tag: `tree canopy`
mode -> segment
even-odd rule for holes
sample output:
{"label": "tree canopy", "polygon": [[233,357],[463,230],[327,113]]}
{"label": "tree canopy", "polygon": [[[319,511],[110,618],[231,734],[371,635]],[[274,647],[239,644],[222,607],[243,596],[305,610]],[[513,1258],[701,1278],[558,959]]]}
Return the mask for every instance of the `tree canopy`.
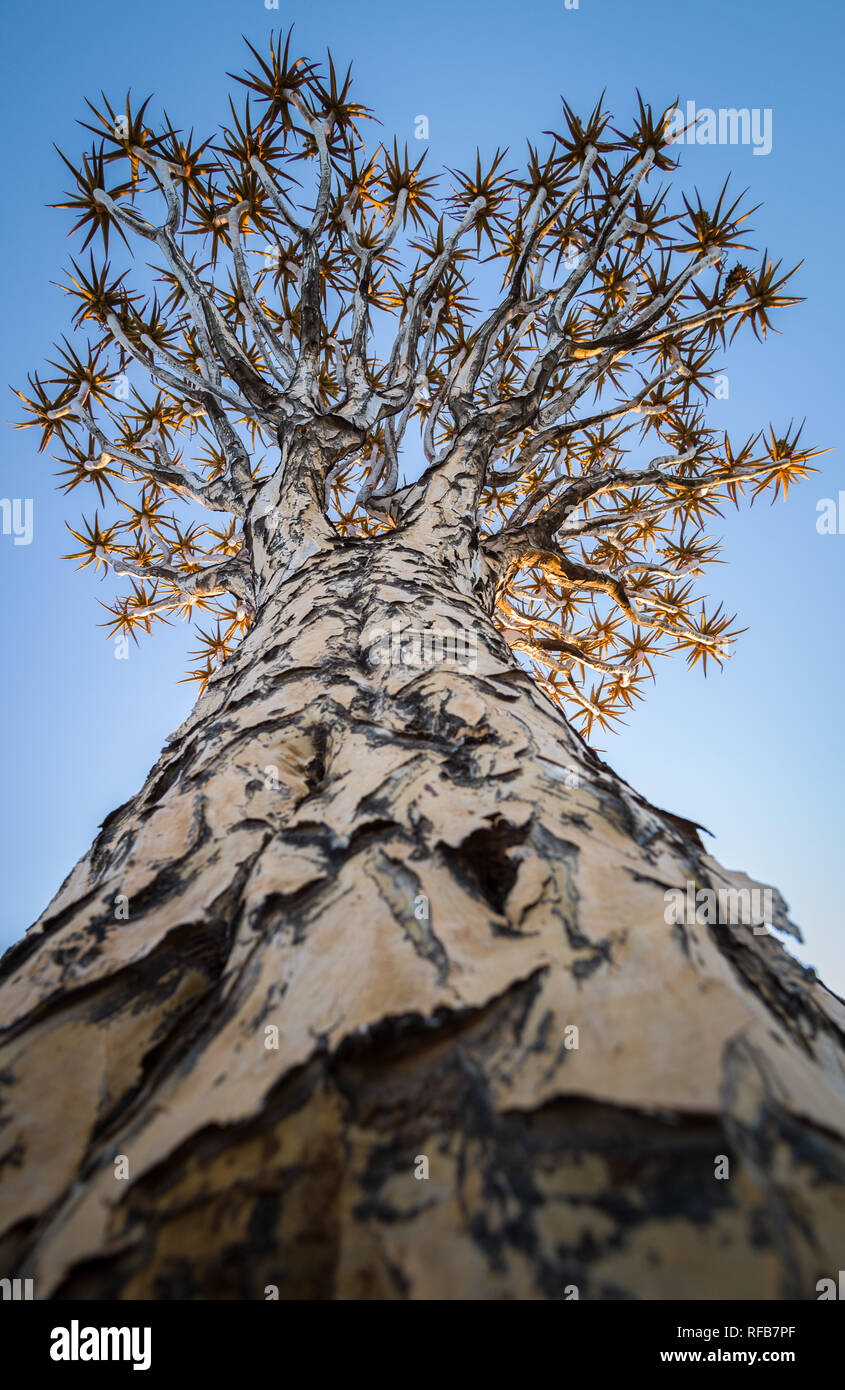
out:
{"label": "tree canopy", "polygon": [[[260,600],[261,557],[276,556],[316,517],[334,535],[380,542],[422,507],[445,505],[432,483],[446,480],[456,523],[471,527],[495,580],[496,622],[545,690],[587,734],[621,717],[653,676],[656,655],[681,651],[691,665],[723,661],[736,634],[733,619],[697,588],[721,548],[706,528],[724,506],[769,491],[774,499],[809,471],[814,454],[791,422],[737,442],[706,422],[719,355],[742,328],[764,338],[774,311],[796,302],[781,264],[749,246],[749,207],[724,186],[713,204],[675,190],[671,105],[656,111],[639,96],[632,120],[621,130],[601,101],[583,118],[563,100],[560,122],[519,159],[505,149],[435,177],[422,153],[380,138],[370,109],[353,99],[351,74],[295,56],[290,32],[259,53],[250,43],[247,70],[233,77],[244,98],[217,133],[204,138],[147,117],[150,103],[91,101],[84,126],[94,140],[77,165],[63,155],[72,186],[58,206],[71,211],[80,248],[66,273],[73,331],[20,398],[62,465],[59,486],[91,495],[92,512],[73,528],[73,560],[127,576],[129,589],[108,608],[107,630],[132,637],[177,614],[196,622],[199,644],[191,677],[204,685],[252,622]],[[421,478],[402,472],[417,457]]]}

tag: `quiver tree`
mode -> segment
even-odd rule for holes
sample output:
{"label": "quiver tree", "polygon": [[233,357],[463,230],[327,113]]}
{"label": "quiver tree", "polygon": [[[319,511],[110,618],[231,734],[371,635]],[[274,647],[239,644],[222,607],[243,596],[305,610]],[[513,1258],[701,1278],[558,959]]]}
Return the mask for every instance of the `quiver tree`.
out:
{"label": "quiver tree", "polygon": [[[94,845],[2,967],[2,1247],[9,1272],[34,1276],[41,1297],[525,1297],[806,1297],[842,1263],[843,1007],[771,934],[796,931],[779,896],[713,861],[691,823],[653,808],[617,777],[584,740],[641,696],[659,653],[722,662],[733,622],[695,588],[719,549],[705,529],[724,503],[787,490],[813,457],[791,424],[736,444],[705,423],[717,354],[743,326],[763,337],[790,279],[766,256],[745,261],[748,211],[724,189],[714,206],[672,195],[669,117],[642,104],[626,133],[599,106],[582,122],[564,103],[561,126],[515,170],[506,152],[438,181],[396,144],[372,142],[370,116],[329,62],[326,75],[278,42],[238,79],[248,97],[215,140],[147,124],[147,107],[90,105],[94,142],[65,197],[89,255],[70,262],[75,336],[22,399],[63,466],[63,488],[96,490],[95,514],[75,527],[75,559],[129,580],[110,607],[107,631],[128,640],[177,615],[197,622],[199,700],[133,799],[106,818]],[[106,257],[133,251],[132,280]],[[476,309],[470,277],[493,308]]]}

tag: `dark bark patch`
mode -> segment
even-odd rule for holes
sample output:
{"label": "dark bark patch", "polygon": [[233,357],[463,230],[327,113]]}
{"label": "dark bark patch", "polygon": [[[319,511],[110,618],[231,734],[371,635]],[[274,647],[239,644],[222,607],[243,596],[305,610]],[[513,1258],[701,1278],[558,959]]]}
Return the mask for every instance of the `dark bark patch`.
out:
{"label": "dark bark patch", "polygon": [[528,827],[515,827],[500,819],[489,826],[476,829],[456,847],[440,844],[440,852],[453,873],[477,897],[481,897],[497,915],[504,917],[506,901],[516,881],[519,864],[509,857],[508,850],[524,843],[528,835]]}
{"label": "dark bark patch", "polygon": [[449,969],[449,960],[442,943],[435,933],[431,918],[432,906],[422,893],[420,880],[410,869],[378,850],[376,860],[376,873],[368,865],[366,871],[417,954],[435,967],[439,983],[446,980]]}

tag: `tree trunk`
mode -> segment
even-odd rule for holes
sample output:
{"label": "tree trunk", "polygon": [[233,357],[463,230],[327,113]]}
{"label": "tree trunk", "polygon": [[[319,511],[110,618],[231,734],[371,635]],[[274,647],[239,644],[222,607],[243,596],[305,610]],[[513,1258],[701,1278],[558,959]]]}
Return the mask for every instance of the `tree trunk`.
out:
{"label": "tree trunk", "polygon": [[[256,623],[167,746],[139,795],[115,812],[38,923],[5,955],[1,972],[0,1272],[34,1278],[37,1298],[495,1298],[775,1298],[814,1298],[817,1279],[837,1274],[845,1236],[845,1011],[841,1002],[754,925],[671,920],[667,893],[750,887],[708,858],[692,824],[650,807],[589,750],[513,658],[490,619],[476,567],[395,534],[380,541],[322,543],[266,587]],[[437,634],[471,633],[455,651]],[[790,928],[778,899],[774,925]]]}

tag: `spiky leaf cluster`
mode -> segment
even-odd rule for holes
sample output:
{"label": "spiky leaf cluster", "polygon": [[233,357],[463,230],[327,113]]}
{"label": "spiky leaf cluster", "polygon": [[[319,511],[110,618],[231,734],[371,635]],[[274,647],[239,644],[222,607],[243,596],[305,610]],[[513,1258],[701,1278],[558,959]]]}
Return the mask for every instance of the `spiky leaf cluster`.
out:
{"label": "spiky leaf cluster", "polygon": [[[62,201],[81,245],[66,274],[74,330],[21,395],[29,418],[61,462],[61,488],[90,496],[94,511],[72,530],[78,564],[127,576],[130,588],[109,607],[108,632],[134,637],[176,614],[196,622],[199,643],[191,676],[204,684],[249,626],[257,603],[255,499],[276,471],[299,482],[339,534],[373,537],[398,524],[431,479],[471,460],[477,476],[468,500],[487,561],[498,572],[497,615],[502,631],[548,693],[588,732],[620,718],[652,677],[657,655],[682,651],[690,665],[722,663],[735,633],[732,619],[700,593],[697,583],[720,550],[709,529],[724,505],[770,492],[774,499],[808,472],[813,454],[792,424],[736,443],[706,422],[720,353],[744,326],[764,338],[776,310],[795,302],[780,264],[751,250],[745,201],[723,188],[713,204],[672,191],[675,166],[668,116],[642,103],[625,131],[616,127],[600,102],[585,120],[563,103],[560,124],[520,160],[503,150],[435,178],[422,154],[378,138],[370,110],[353,99],[350,73],[295,57],[290,35],[250,54],[226,123],[202,140],[148,116],[150,102],[89,103],[92,144],[69,169],[71,185]],[[402,473],[415,448],[425,456],[425,473],[416,484]],[[296,453],[304,426],[309,435],[308,460]]]}

